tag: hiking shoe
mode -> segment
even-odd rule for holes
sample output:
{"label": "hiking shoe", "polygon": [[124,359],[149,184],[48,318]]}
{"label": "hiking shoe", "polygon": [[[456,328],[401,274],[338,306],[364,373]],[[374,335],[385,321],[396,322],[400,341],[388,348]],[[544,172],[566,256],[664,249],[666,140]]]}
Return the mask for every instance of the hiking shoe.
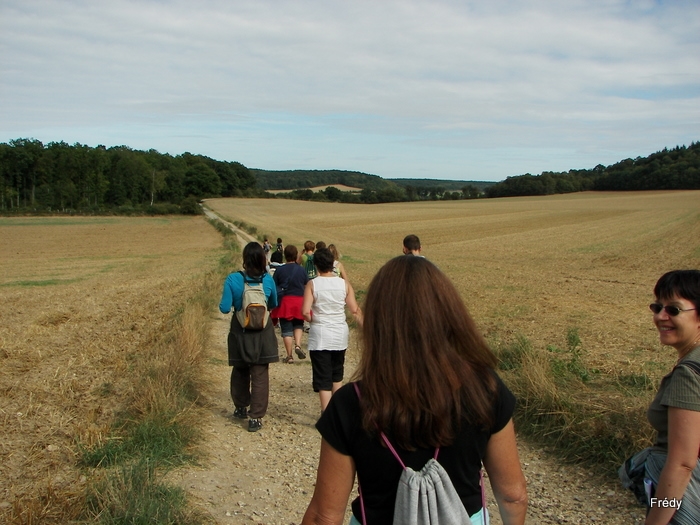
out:
{"label": "hiking shoe", "polygon": [[233,417],[235,418],[242,419],[246,419],[247,417],[247,408],[245,407],[236,407],[233,413]]}
{"label": "hiking shoe", "polygon": [[248,427],[248,431],[251,432],[255,432],[259,430],[262,426],[262,419],[258,418],[253,418],[249,419]]}
{"label": "hiking shoe", "polygon": [[295,348],[295,352],[299,359],[305,359],[306,357],[306,353],[302,350],[300,346],[296,345]]}

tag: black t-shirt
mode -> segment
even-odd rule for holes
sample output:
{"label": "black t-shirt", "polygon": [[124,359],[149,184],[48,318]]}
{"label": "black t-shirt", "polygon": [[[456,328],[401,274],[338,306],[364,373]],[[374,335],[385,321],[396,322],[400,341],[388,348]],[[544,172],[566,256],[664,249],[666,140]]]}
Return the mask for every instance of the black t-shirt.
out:
{"label": "black t-shirt", "polygon": [[[353,456],[363,496],[367,523],[371,525],[392,523],[397,487],[403,469],[389,450],[382,445],[380,436],[371,437],[362,428],[359,400],[352,384],[346,384],[334,394],[328,406],[315,426],[324,439],[341,454]],[[511,418],[515,407],[515,397],[494,372],[497,382],[497,394],[493,400],[494,423],[490,430],[479,429],[464,421],[453,445],[440,448],[438,460],[447,472],[468,513],[472,515],[482,507],[479,474],[487,443],[491,435],[503,429]],[[388,436],[405,464],[418,472],[434,454],[435,449],[420,449],[410,452],[396,447],[396,443]],[[362,514],[358,497],[352,503],[353,514],[362,523]]]}

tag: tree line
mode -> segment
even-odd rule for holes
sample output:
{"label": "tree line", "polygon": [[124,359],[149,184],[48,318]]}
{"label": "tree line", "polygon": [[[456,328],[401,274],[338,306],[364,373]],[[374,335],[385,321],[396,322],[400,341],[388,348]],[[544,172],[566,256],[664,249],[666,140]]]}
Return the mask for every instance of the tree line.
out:
{"label": "tree line", "polygon": [[[209,197],[260,197],[355,203],[377,203],[430,200],[454,200],[594,191],[650,190],[659,189],[700,189],[700,143],[663,150],[643,158],[627,159],[607,167],[599,165],[589,170],[574,170],[514,176],[497,183],[403,179],[391,180],[363,173],[337,170],[311,170],[271,171],[250,169],[238,162],[218,161],[205,156],[188,153],[173,156],[153,150],[141,151],[124,146],[107,147],[53,142],[44,145],[39,140],[21,138],[0,144],[0,212],[40,213],[44,212],[91,213],[199,213],[198,200]],[[322,191],[313,192],[308,186],[340,184],[362,188],[360,192],[345,192],[331,186]],[[265,189],[293,189],[288,193],[273,195]]]}
{"label": "tree line", "polygon": [[544,195],[585,191],[625,191],[679,189],[700,189],[700,142],[695,142],[688,146],[679,146],[672,149],[664,149],[648,156],[634,159],[627,159],[606,167],[600,164],[589,170],[571,170],[567,172],[544,172],[537,176],[527,174],[510,177],[501,182],[487,188],[485,192],[487,197],[495,197],[537,195]]}
{"label": "tree line", "polygon": [[205,197],[222,196],[256,196],[256,180],[247,168],[238,162],[222,162],[204,156],[187,153],[175,156],[160,153],[155,150],[139,151],[125,146],[107,147],[103,146],[91,147],[79,144],[69,145],[64,142],[52,142],[45,145],[34,139],[16,139],[0,145],[0,211],[66,212],[77,211],[98,213],[112,210],[122,213],[136,212],[155,213],[198,213],[197,200]]}

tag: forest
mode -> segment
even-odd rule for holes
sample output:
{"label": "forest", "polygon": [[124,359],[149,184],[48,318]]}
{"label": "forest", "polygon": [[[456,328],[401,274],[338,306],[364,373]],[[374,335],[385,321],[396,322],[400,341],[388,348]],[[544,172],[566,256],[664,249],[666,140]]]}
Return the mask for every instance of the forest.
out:
{"label": "forest", "polygon": [[202,198],[216,196],[256,196],[256,179],[246,167],[237,162],[222,162],[200,155],[186,153],[176,156],[160,153],[154,150],[138,151],[125,146],[109,147],[102,146],[92,147],[79,144],[69,145],[64,142],[52,142],[46,145],[34,139],[17,139],[0,145],[0,210],[35,212],[73,212],[102,213],[108,211],[119,213],[198,213],[197,201]]}
{"label": "forest", "polygon": [[[0,213],[75,213],[98,214],[108,213],[133,214],[199,213],[198,200],[210,197],[259,197],[357,203],[373,203],[426,200],[452,200],[566,193],[582,191],[623,191],[669,189],[700,189],[700,143],[661,150],[648,156],[624,160],[609,166],[598,165],[591,169],[512,176],[498,183],[423,179],[384,179],[376,175],[340,170],[304,170],[272,171],[248,168],[239,162],[220,161],[188,152],[175,156],[154,150],[142,151],[123,146],[108,147],[52,142],[45,145],[39,140],[19,138],[0,145]],[[361,188],[358,193],[344,192],[332,187],[314,192],[309,187],[339,184]],[[265,190],[287,189],[292,191],[275,195]]]}
{"label": "forest", "polygon": [[529,174],[510,177],[486,189],[485,196],[490,197],[497,197],[569,193],[581,191],[624,191],[682,189],[700,189],[700,142],[693,142],[689,147],[681,146],[670,149],[664,149],[648,156],[634,159],[627,159],[606,167],[600,164],[589,170],[571,170],[562,173],[544,172],[537,176]]}

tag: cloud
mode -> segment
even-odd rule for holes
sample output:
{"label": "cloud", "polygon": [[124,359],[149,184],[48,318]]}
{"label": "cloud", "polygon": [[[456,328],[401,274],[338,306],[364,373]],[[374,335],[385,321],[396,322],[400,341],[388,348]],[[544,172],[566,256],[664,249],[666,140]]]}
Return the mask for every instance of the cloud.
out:
{"label": "cloud", "polygon": [[[0,7],[0,97],[0,141],[30,135],[40,139],[129,144],[140,149],[153,147],[177,154],[185,150],[270,169],[317,168],[359,169],[386,176],[429,176],[431,166],[441,165],[439,176],[458,177],[466,165],[494,180],[518,173],[594,166],[697,140],[700,105],[700,7],[697,3],[599,1],[547,2],[465,2],[273,1],[134,2],[119,0],[108,3],[5,0]],[[514,160],[509,151],[530,151]]]}

